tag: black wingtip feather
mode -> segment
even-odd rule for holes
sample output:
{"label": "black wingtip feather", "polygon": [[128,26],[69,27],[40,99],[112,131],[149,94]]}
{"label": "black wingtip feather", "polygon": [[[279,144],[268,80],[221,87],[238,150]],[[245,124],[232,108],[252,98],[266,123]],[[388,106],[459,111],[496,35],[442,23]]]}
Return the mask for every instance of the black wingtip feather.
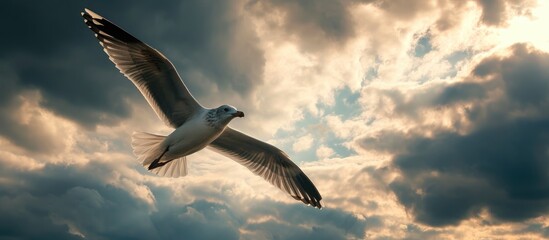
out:
{"label": "black wingtip feather", "polygon": [[97,34],[101,35],[101,32],[111,36],[116,39],[117,39],[126,43],[141,43],[141,41],[134,37],[130,34],[125,31],[105,18],[101,16],[86,8],[81,13],[82,17],[85,19],[85,23]]}

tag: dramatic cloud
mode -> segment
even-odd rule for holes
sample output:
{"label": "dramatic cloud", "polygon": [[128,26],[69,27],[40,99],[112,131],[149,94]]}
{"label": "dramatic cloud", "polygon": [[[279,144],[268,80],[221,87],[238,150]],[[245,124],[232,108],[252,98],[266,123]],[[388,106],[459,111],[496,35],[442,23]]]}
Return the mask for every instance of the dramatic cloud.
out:
{"label": "dramatic cloud", "polygon": [[343,44],[354,35],[354,25],[347,1],[317,1],[311,0],[303,1],[275,0],[273,1],[250,1],[247,7],[254,10],[259,15],[270,15],[274,10],[276,14],[267,20],[270,27],[279,28],[285,32],[287,40],[297,38],[301,49],[308,51],[318,51],[332,44]]}
{"label": "dramatic cloud", "polygon": [[[321,212],[312,208],[306,208],[297,203],[283,204],[271,201],[251,202],[236,195],[219,195],[219,191],[238,191],[238,186],[217,180],[213,181],[192,179],[193,185],[179,188],[187,183],[170,181],[170,186],[164,186],[141,180],[131,173],[121,176],[114,171],[119,164],[103,164],[92,163],[82,166],[47,166],[39,172],[2,170],[0,209],[2,214],[0,231],[3,237],[27,238],[88,239],[171,239],[183,236],[191,238],[210,239],[241,239],[273,238],[294,239],[300,238],[315,239],[333,239],[362,238],[367,224],[376,223],[375,219],[364,219],[336,209],[326,209]],[[208,196],[208,199],[185,199],[174,200],[178,188],[185,191],[186,196]],[[137,183],[135,190],[131,191],[123,184],[127,181]],[[217,187],[206,187],[210,184]]]}
{"label": "dramatic cloud", "polygon": [[454,225],[465,219],[478,216],[483,210],[487,210],[493,218],[505,221],[520,221],[544,215],[549,211],[549,161],[549,115],[545,109],[549,109],[549,70],[549,54],[542,53],[523,44],[513,45],[505,55],[489,57],[479,63],[465,81],[414,96],[412,99],[424,99],[421,104],[415,104],[416,101],[398,103],[397,106],[408,106],[397,110],[409,115],[413,112],[422,112],[421,108],[464,108],[463,116],[470,125],[465,134],[459,134],[460,125],[456,125],[453,132],[434,129],[432,136],[414,135],[386,131],[375,138],[366,138],[361,141],[361,146],[395,154],[393,165],[402,175],[389,185],[400,201],[418,221],[435,226]]}
{"label": "dramatic cloud", "polygon": [[[8,0],[0,10],[4,25],[0,56],[0,209],[0,238],[13,239],[456,239],[541,239],[549,237],[549,94],[549,34],[542,30],[549,24],[548,2],[528,0],[348,0],[326,1],[250,0],[208,1],[193,0],[157,2],[149,1],[58,1],[37,2]],[[161,178],[147,173],[132,155],[130,134],[136,130],[168,135],[173,130],[163,125],[134,86],[112,65],[79,15],[85,6],[101,14],[163,53],[172,61],[191,92],[206,107],[230,104],[247,113],[245,118],[232,122],[231,126],[271,143],[284,150],[313,181],[324,198],[322,211],[304,206],[230,159],[207,150],[189,156],[189,175],[179,179]]]}
{"label": "dramatic cloud", "polygon": [[[125,91],[129,84],[123,81],[111,81],[116,74],[104,69],[110,65],[96,54],[89,54],[94,48],[88,44],[83,44],[86,40],[79,17],[75,12],[79,9],[79,4],[44,3],[30,4],[19,1],[8,1],[6,7],[1,10],[1,15],[18,24],[9,24],[7,31],[11,37],[2,39],[2,44],[9,51],[2,51],[0,59],[10,71],[2,73],[2,78],[6,81],[11,82],[15,88],[10,93],[11,99],[19,94],[21,90],[34,89],[39,91],[42,97],[42,105],[72,119],[85,126],[93,126],[98,123],[111,124],[129,116],[129,107],[126,98],[132,95],[130,91]],[[56,4],[56,11],[44,11],[52,4]],[[44,21],[48,22],[49,29],[44,27]]]}
{"label": "dramatic cloud", "polygon": [[[9,1],[6,7],[0,11],[3,17],[18,24],[9,24],[5,30],[12,37],[2,39],[1,43],[9,51],[3,51],[0,55],[0,60],[10,72],[2,72],[2,78],[11,83],[13,89],[7,97],[18,95],[18,89],[31,88],[39,90],[43,97],[42,105],[85,126],[92,127],[98,124],[112,125],[130,116],[131,110],[129,101],[143,102],[141,97],[129,81],[125,80],[101,52],[100,47],[85,26],[79,14],[84,7],[84,3],[55,1],[54,2],[30,4],[23,1]],[[225,1],[226,5],[215,4],[215,9],[202,1],[173,2],[166,5],[151,4],[145,1],[137,1],[132,4],[132,12],[126,13],[121,9],[126,9],[127,5],[120,3],[109,4],[102,13],[148,43],[164,52],[180,68],[180,72],[194,94],[199,98],[204,95],[204,91],[214,85],[225,93],[228,89],[231,94],[248,94],[254,86],[261,83],[264,61],[251,25],[243,20],[236,6]],[[53,28],[44,28],[45,20]],[[51,6],[55,6],[55,10],[44,11]],[[207,91],[210,96],[211,90]]]}

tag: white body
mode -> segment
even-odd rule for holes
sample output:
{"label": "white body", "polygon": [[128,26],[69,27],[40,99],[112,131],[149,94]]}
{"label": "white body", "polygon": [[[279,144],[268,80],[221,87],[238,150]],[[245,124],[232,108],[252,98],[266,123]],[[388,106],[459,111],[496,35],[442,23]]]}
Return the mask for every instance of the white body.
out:
{"label": "white body", "polygon": [[207,111],[202,111],[201,113],[196,115],[187,122],[176,129],[169,135],[164,140],[160,145],[165,149],[168,149],[160,161],[161,162],[167,161],[190,155],[206,147],[219,136],[220,136],[225,128],[225,126],[219,127],[213,127],[204,120],[207,114]]}

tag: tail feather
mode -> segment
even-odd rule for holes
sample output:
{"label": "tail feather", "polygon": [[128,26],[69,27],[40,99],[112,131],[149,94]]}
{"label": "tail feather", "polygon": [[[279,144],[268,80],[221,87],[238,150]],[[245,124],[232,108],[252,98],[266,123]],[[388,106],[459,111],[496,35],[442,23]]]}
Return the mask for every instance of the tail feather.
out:
{"label": "tail feather", "polygon": [[[137,158],[146,169],[148,169],[149,165],[164,153],[166,147],[161,144],[165,138],[165,136],[163,136],[142,132],[134,132],[132,136],[132,144],[133,152],[137,157]],[[171,177],[181,177],[187,175],[187,162],[185,157],[184,157],[167,162],[165,165],[149,170],[149,171],[155,174],[160,176]]]}
{"label": "tail feather", "polygon": [[148,166],[157,158],[163,153],[164,149],[161,143],[166,138],[163,136],[142,132],[134,132],[132,136],[132,143],[133,153],[137,156],[138,160],[142,162],[142,164]]}
{"label": "tail feather", "polygon": [[149,171],[159,176],[168,177],[174,177],[172,178],[186,176],[188,172],[187,167],[187,161],[186,157],[181,157],[181,158],[173,160],[160,167],[154,168]]}

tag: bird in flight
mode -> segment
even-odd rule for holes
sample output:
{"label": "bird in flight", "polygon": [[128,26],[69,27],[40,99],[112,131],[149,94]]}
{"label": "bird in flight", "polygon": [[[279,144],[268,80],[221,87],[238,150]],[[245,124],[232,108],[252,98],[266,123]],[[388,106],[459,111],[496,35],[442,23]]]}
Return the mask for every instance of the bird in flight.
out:
{"label": "bird in flight", "polygon": [[142,94],[158,116],[165,124],[175,129],[170,135],[164,136],[141,132],[135,132],[132,136],[132,147],[134,153],[143,166],[151,172],[160,176],[173,177],[181,177],[187,175],[187,156],[207,147],[230,158],[243,165],[253,172],[298,200],[317,208],[322,208],[321,201],[322,197],[313,183],[295,163],[291,161],[286,153],[271,145],[228,127],[229,122],[235,118],[244,117],[244,113],[229,105],[223,105],[217,108],[206,108],[196,101],[183,82],[172,63],[160,52],[144,43],[103,17],[85,8],[82,15],[86,24],[93,32],[109,58],[125,77],[131,80]]}

